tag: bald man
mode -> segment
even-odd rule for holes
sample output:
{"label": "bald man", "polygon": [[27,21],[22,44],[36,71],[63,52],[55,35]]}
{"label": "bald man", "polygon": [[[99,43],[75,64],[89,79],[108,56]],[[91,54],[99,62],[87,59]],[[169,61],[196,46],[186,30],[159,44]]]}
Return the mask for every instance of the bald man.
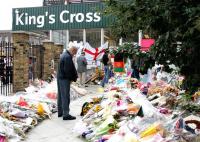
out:
{"label": "bald man", "polygon": [[58,107],[58,117],[63,117],[63,120],[73,120],[77,118],[69,114],[70,108],[69,110],[70,100],[70,84],[73,80],[75,83],[78,77],[77,72],[75,66],[73,62],[73,56],[76,55],[77,52],[77,48],[73,46],[72,46],[61,55],[58,67],[57,81],[58,91],[57,103]]}

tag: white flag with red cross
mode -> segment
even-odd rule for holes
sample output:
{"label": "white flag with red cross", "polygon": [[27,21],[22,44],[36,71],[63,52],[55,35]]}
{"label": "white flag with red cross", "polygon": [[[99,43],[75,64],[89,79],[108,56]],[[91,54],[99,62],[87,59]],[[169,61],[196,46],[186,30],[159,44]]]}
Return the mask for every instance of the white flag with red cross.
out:
{"label": "white flag with red cross", "polygon": [[84,48],[85,56],[88,61],[93,61],[91,60],[95,61],[100,60],[104,54],[105,53],[105,49],[109,48],[108,47],[108,42],[106,42],[106,43],[99,47],[95,48],[91,47],[89,43],[86,43],[84,46]]}

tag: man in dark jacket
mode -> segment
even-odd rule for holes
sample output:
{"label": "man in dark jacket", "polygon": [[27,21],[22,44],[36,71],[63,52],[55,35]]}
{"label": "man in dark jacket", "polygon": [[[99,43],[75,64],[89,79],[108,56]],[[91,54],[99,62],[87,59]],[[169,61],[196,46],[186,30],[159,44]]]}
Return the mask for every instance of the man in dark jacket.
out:
{"label": "man in dark jacket", "polygon": [[75,66],[73,62],[73,56],[76,55],[77,51],[77,48],[72,46],[65,52],[61,55],[59,63],[57,77],[58,95],[57,99],[58,111],[58,117],[62,117],[63,115],[63,120],[73,120],[77,118],[73,116],[72,117],[69,113],[70,97],[70,84],[73,80],[75,83],[78,77],[77,72]]}
{"label": "man in dark jacket", "polygon": [[102,80],[100,85],[103,87],[104,87],[107,82],[108,84],[108,81],[110,77],[110,67],[111,61],[110,57],[108,53],[110,52],[106,51],[105,52],[105,53],[102,58],[102,62],[104,66],[104,76],[103,80]]}

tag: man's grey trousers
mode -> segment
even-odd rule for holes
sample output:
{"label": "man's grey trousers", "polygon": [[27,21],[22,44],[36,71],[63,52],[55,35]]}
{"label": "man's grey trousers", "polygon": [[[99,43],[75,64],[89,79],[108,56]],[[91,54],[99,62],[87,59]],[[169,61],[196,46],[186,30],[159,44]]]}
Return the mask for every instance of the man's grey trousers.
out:
{"label": "man's grey trousers", "polygon": [[70,111],[69,107],[70,103],[70,81],[66,79],[57,79],[58,92],[57,101],[58,111],[58,115],[62,115],[65,116],[69,115],[69,111]]}

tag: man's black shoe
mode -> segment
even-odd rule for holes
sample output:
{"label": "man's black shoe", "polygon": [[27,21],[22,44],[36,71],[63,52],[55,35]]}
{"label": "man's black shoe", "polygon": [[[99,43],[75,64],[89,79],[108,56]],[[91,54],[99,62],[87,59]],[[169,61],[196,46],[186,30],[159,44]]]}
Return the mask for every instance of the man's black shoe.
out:
{"label": "man's black shoe", "polygon": [[68,116],[64,116],[63,119],[64,120],[75,120],[76,118],[76,117],[69,115]]}
{"label": "man's black shoe", "polygon": [[58,114],[58,117],[62,117],[64,115],[62,114]]}

